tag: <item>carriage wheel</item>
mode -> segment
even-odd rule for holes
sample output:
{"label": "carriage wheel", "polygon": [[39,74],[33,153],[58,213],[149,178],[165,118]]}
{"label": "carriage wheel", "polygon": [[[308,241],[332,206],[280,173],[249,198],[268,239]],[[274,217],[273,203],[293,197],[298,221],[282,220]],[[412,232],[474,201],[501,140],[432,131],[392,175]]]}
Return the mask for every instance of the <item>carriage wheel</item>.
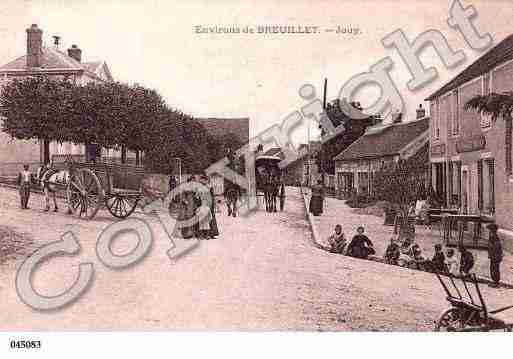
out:
{"label": "carriage wheel", "polygon": [[115,217],[123,219],[126,218],[132,214],[136,208],[140,198],[137,196],[125,196],[121,194],[108,195],[105,201],[106,206],[110,213]]}
{"label": "carriage wheel", "polygon": [[88,219],[92,219],[98,211],[103,203],[104,193],[99,179],[93,171],[87,168],[81,168],[74,171],[70,176],[67,188],[67,195],[68,207],[73,214]]}
{"label": "carriage wheel", "polygon": [[455,331],[463,328],[463,324],[459,314],[459,310],[456,308],[449,308],[442,313],[435,326],[435,332],[448,331]]}

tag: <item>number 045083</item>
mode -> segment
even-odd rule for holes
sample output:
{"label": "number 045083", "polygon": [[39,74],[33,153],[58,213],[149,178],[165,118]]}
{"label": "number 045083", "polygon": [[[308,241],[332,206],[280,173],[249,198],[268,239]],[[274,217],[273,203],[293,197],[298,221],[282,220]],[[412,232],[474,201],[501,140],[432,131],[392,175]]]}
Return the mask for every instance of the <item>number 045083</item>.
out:
{"label": "number 045083", "polygon": [[38,340],[11,340],[10,343],[10,348],[13,349],[37,349],[41,348],[41,342]]}

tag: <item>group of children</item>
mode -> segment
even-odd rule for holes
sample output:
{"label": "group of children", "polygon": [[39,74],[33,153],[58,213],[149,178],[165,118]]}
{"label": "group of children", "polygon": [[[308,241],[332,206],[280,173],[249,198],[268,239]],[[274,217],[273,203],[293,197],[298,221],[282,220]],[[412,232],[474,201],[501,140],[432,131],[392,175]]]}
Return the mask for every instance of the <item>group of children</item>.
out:
{"label": "group of children", "polygon": [[435,253],[431,259],[427,259],[422,255],[422,251],[419,245],[406,238],[400,247],[397,243],[395,239],[392,239],[385,252],[384,259],[386,263],[420,270],[466,276],[470,274],[470,272],[474,265],[474,258],[472,253],[463,246],[458,247],[460,254],[460,260],[458,260],[454,249],[450,248],[444,253],[441,244],[434,245]]}
{"label": "group of children", "polygon": [[[458,248],[459,254],[459,261],[456,252],[453,248],[447,248],[445,253],[440,243],[434,246],[435,253],[431,259],[427,259],[422,255],[422,251],[419,245],[413,242],[410,238],[406,238],[401,244],[397,238],[392,238],[386,249],[384,256],[385,263],[395,265],[431,272],[443,273],[455,276],[460,276],[464,277],[470,275],[474,266],[475,261],[474,256],[465,246],[461,245]],[[361,226],[357,228],[357,232],[345,251],[347,241],[342,230],[342,226],[337,224],[333,233],[328,239],[328,250],[333,253],[344,254],[358,258],[367,259],[369,255],[375,254],[372,242],[363,234],[365,229]],[[488,254],[490,262],[490,276],[493,282],[490,286],[497,287],[500,281],[500,265],[503,255],[503,251],[501,241],[497,234],[498,227],[493,223],[487,226],[490,233],[489,237]]]}
{"label": "group of children", "polygon": [[360,225],[357,229],[357,234],[352,239],[348,246],[347,241],[343,232],[341,224],[336,224],[334,233],[328,238],[328,243],[329,247],[327,248],[331,253],[343,254],[357,258],[363,259],[367,259],[369,255],[375,254],[372,241],[364,234],[364,227]]}

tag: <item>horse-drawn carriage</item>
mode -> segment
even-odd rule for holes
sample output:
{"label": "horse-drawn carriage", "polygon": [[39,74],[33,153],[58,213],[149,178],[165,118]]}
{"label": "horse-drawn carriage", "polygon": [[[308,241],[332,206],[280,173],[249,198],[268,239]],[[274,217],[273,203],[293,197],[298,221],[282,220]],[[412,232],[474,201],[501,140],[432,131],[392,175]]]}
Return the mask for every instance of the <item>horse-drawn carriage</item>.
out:
{"label": "horse-drawn carriage", "polygon": [[[258,155],[255,160],[255,193],[258,198],[263,197],[266,207],[266,211],[271,212],[277,212],[277,200],[279,199],[280,203],[279,208],[283,211],[285,203],[285,187],[282,180],[282,171],[278,165],[282,160],[280,157],[271,155]],[[237,210],[237,202],[241,194],[241,188],[237,184],[225,179],[224,184],[224,195],[228,209],[228,215],[236,216]],[[229,152],[227,156],[228,160],[228,167],[232,170],[241,174],[242,170],[240,161],[236,160],[233,153]]]}
{"label": "horse-drawn carriage", "polygon": [[265,201],[267,212],[277,212],[277,200],[280,199],[280,210],[283,211],[285,202],[285,187],[282,178],[282,171],[278,164],[283,160],[280,157],[271,155],[261,155],[256,157],[255,162],[255,170],[256,192],[257,196],[263,196]]}

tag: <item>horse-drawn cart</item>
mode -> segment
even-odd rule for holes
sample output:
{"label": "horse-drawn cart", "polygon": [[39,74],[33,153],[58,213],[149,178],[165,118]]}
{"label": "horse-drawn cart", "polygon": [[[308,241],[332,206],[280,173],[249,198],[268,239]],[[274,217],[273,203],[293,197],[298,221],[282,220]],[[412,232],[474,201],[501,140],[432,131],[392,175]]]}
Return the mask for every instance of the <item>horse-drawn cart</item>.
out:
{"label": "horse-drawn cart", "polygon": [[[444,281],[441,275],[436,274],[447,296],[446,299],[452,305],[441,314],[435,325],[435,331],[453,331],[457,332],[480,331],[491,331],[495,330],[511,332],[513,328],[513,323],[507,323],[503,320],[493,315],[513,308],[513,306],[509,306],[493,310],[489,310],[486,305],[484,298],[479,286],[477,278],[474,274],[468,277],[457,280],[448,275]],[[457,284],[457,281],[461,284]]]}
{"label": "horse-drawn cart", "polygon": [[[58,163],[53,170],[55,177],[62,180],[55,180],[50,176],[43,176],[42,181],[45,185],[49,185],[65,191],[69,210],[75,215],[91,220],[103,206],[116,218],[126,218],[132,214],[143,196],[141,184],[145,173],[143,169],[136,166],[118,164],[74,162],[68,159],[63,163]],[[58,173],[63,173],[59,177]]]}

